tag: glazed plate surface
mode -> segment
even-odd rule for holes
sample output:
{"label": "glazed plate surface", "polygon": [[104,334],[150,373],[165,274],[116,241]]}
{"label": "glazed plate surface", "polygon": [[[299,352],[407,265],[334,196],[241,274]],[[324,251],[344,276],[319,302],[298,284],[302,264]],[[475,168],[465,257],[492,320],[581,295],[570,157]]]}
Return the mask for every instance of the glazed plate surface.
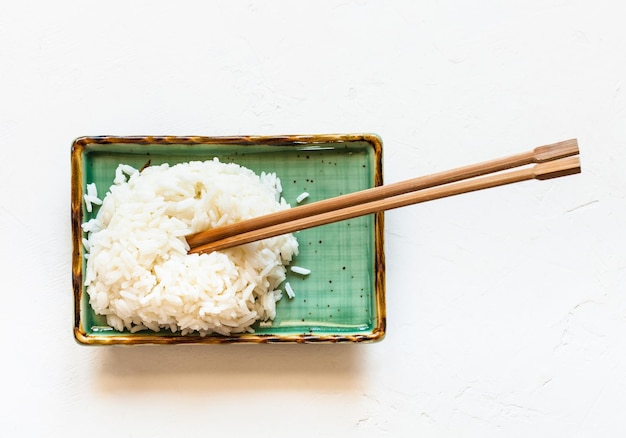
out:
{"label": "glazed plate surface", "polygon": [[285,292],[277,305],[277,316],[271,325],[254,324],[254,333],[227,336],[219,335],[200,336],[192,334],[182,335],[165,330],[160,331],[118,332],[108,327],[104,317],[96,314],[91,308],[83,282],[85,263],[81,224],[95,215],[97,211],[87,212],[83,200],[87,183],[95,183],[101,198],[109,190],[118,164],[128,164],[138,169],[147,164],[175,163],[218,158],[221,162],[234,162],[257,172],[275,172],[281,181],[285,200],[297,209],[296,197],[306,190],[311,196],[304,201],[308,203],[382,184],[382,143],[377,136],[368,134],[250,137],[82,137],[73,142],[71,155],[72,183],[71,201],[72,215],[72,269],[75,310],[74,336],[80,344],[268,343],[273,342],[373,342],[382,339],[385,333],[385,270],[383,240],[383,213],[371,215],[295,232],[299,245],[299,253],[291,264],[311,269],[311,275],[303,276],[288,271],[288,279],[296,295],[290,300]]}

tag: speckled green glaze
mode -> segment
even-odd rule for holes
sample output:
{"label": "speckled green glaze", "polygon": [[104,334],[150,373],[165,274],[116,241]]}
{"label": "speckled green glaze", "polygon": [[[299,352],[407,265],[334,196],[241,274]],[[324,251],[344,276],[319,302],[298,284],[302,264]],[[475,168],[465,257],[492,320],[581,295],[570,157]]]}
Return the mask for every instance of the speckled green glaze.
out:
{"label": "speckled green glaze", "polygon": [[85,264],[81,224],[95,213],[86,213],[82,198],[87,183],[95,183],[100,194],[105,194],[112,182],[117,164],[124,163],[139,168],[148,164],[173,163],[218,158],[224,162],[235,162],[258,172],[275,172],[281,179],[284,198],[296,207],[296,197],[305,190],[310,194],[307,203],[383,184],[382,141],[374,134],[339,134],[335,135],[251,136],[229,137],[81,137],[73,142],[71,152],[72,275],[75,308],[74,336],[79,343],[92,345],[127,344],[306,343],[373,342],[384,338],[386,324],[385,301],[385,263],[383,243],[383,213],[362,217],[301,231],[296,234],[301,251],[292,264],[311,268],[311,274],[305,277],[289,272],[288,279],[295,292],[295,299],[284,298],[277,304],[277,317],[269,327],[254,326],[256,333],[228,336],[181,335],[167,331],[118,332],[107,328],[105,320],[91,310],[83,283]]}

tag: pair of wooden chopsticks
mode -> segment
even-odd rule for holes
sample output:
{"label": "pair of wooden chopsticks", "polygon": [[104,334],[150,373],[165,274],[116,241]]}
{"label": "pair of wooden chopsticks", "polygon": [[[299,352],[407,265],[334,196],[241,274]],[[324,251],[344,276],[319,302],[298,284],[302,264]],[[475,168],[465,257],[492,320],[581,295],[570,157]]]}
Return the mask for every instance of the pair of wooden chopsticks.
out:
{"label": "pair of wooden chopsticks", "polygon": [[[304,205],[237,223],[203,231],[186,237],[190,249],[189,253],[207,253],[259,240],[351,218],[460,194],[533,179],[542,180],[579,173],[581,172],[577,139],[572,139],[538,147],[533,150],[515,155],[433,174],[340,196]],[[508,170],[518,167],[523,168],[515,170]]]}

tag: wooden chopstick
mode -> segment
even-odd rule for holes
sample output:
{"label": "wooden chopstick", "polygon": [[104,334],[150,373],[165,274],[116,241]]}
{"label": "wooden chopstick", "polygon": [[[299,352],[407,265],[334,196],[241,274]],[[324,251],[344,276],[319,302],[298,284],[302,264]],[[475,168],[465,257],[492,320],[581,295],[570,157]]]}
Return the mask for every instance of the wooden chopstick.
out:
{"label": "wooden chopstick", "polygon": [[[308,228],[368,214],[459,194],[531,179],[546,179],[580,172],[580,163],[578,158],[573,156],[578,154],[578,143],[573,139],[540,147],[528,152],[397,183],[378,187],[301,206],[234,224],[205,231],[187,237],[191,253],[205,253]],[[533,163],[538,163],[529,168],[477,178],[480,176]]]}
{"label": "wooden chopstick", "polygon": [[572,139],[538,147],[531,151],[472,165],[449,170],[396,183],[385,185],[299,206],[283,211],[216,228],[206,230],[186,237],[187,242],[192,249],[214,241],[284,222],[300,219],[328,211],[332,211],[347,207],[436,186],[491,173],[535,163],[541,163],[579,154],[577,139]]}

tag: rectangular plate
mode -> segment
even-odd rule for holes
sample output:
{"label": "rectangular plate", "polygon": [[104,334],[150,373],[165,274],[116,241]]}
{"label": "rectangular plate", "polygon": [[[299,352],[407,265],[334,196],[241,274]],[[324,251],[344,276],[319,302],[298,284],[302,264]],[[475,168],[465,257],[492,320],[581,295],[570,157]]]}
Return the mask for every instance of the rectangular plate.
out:
{"label": "rectangular plate", "polygon": [[118,164],[124,163],[139,169],[149,161],[151,165],[218,158],[223,162],[235,162],[256,172],[274,172],[281,179],[284,199],[294,207],[299,194],[305,191],[311,194],[306,203],[381,185],[383,181],[382,166],[382,141],[374,134],[344,134],[346,135],[201,137],[81,137],[73,142],[71,154],[72,272],[75,309],[74,336],[80,344],[163,344],[268,343],[283,342],[302,343],[373,342],[383,338],[386,326],[385,295],[385,263],[383,243],[383,212],[296,232],[300,250],[291,264],[312,269],[307,278],[288,272],[288,279],[297,296],[290,300],[285,293],[277,305],[277,315],[271,326],[254,325],[255,332],[229,336],[217,335],[204,336],[189,334],[184,336],[165,330],[160,331],[118,332],[107,327],[106,320],[91,309],[83,280],[85,263],[81,224],[95,215],[86,211],[83,200],[87,183],[95,183],[101,197],[110,189]]}

